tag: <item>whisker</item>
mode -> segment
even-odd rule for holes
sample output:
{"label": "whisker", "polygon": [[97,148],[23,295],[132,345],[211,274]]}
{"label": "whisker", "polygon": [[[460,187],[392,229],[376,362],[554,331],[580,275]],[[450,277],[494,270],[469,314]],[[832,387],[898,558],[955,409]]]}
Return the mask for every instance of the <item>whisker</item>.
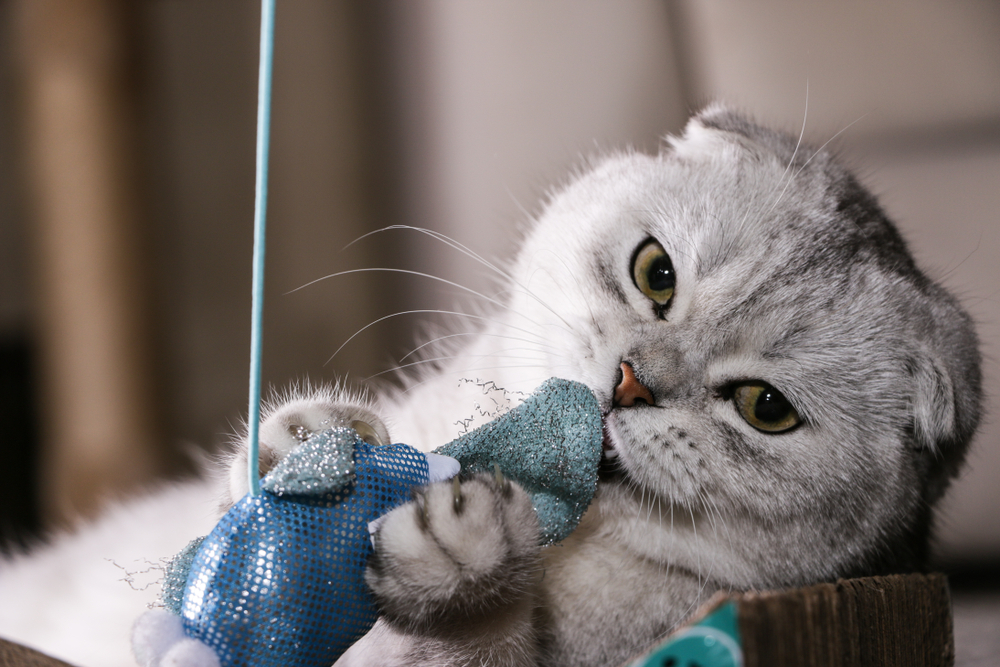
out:
{"label": "whisker", "polygon": [[290,294],[306,288],[321,281],[345,275],[368,272],[387,272],[407,274],[426,278],[437,281],[462,290],[493,304],[502,310],[506,310],[524,319],[533,324],[540,326],[538,322],[534,321],[523,313],[515,310],[507,304],[473,289],[442,277],[418,271],[388,267],[372,267],[341,271],[318,278],[285,293]]}
{"label": "whisker", "polygon": [[[729,545],[730,554],[731,553],[735,552],[732,536],[729,530],[728,524],[725,519],[715,500],[706,494],[705,500],[713,506],[716,514],[725,531],[727,541]],[[734,588],[732,582],[728,581],[726,591],[731,592]]]}
{"label": "whisker", "polygon": [[345,246],[343,251],[371,235],[394,230],[408,230],[424,234],[441,242],[484,265],[505,279],[513,280],[512,276],[464,245],[442,233],[434,230],[408,225],[391,225],[364,234]]}
{"label": "whisker", "polygon": [[794,181],[794,176],[785,180],[785,178],[788,174],[793,164],[803,140],[808,115],[809,95],[809,82],[807,78],[806,83],[806,98],[802,125],[796,145],[792,155],[779,181],[786,180],[784,187],[775,200],[772,205],[762,217],[765,217],[771,213],[782,199],[789,186]]}
{"label": "whisker", "polygon": [[509,198],[516,207],[524,216],[526,220],[534,220],[535,216],[528,210],[513,192],[507,184],[504,188]]}
{"label": "whisker", "polygon": [[350,342],[359,335],[371,327],[383,321],[403,315],[416,314],[434,314],[451,315],[479,320],[485,322],[505,326],[530,336],[537,336],[537,334],[520,328],[499,320],[482,316],[456,311],[452,311],[437,309],[413,309],[415,310],[402,311],[381,317],[366,325],[360,329],[351,336],[329,357],[325,363],[329,363]]}
{"label": "whisker", "polygon": [[[682,613],[681,617],[686,618],[699,606],[704,598],[704,592],[708,585],[711,571],[703,576],[701,561],[701,549],[695,549],[697,561],[697,572],[699,591],[696,599],[692,601]],[[696,519],[692,507],[689,504],[688,511],[691,517],[691,525],[696,541],[698,538],[697,534]],[[672,503],[671,509],[674,507]]]}
{"label": "whisker", "polygon": [[[637,491],[640,493],[639,506],[640,512],[645,500],[646,488],[641,486],[627,475],[624,479],[626,486],[633,494]],[[622,559],[613,570],[610,571],[605,581],[605,586],[612,585],[617,579],[617,575],[625,565],[626,561]],[[626,542],[630,541],[635,530],[639,528],[638,521],[632,521],[628,533],[625,538]]]}
{"label": "whisker", "polygon": [[[765,212],[757,214],[753,219],[761,220],[771,213],[783,199],[784,195],[794,179],[801,172],[797,172],[791,177],[787,178],[802,143],[807,124],[809,96],[809,82],[807,78],[806,83],[806,95],[802,126],[793,152],[778,182],[784,181],[784,186],[771,205]],[[755,193],[747,203],[744,215],[740,221],[733,226],[734,231],[743,228],[751,218],[751,214],[757,209],[757,198]],[[721,251],[723,256],[728,256],[740,235],[735,233],[728,243],[723,239],[719,246],[726,249]],[[725,235],[727,227],[720,222],[720,231]]]}
{"label": "whisker", "polygon": [[[707,516],[713,531],[713,534],[717,539],[719,534],[718,525],[716,522],[716,516],[713,512],[711,506],[707,504],[706,494],[700,488],[697,498]],[[715,571],[715,563],[713,560],[706,575],[706,586],[708,580]]]}
{"label": "whisker", "polygon": [[[702,582],[701,575],[702,577],[701,560],[701,553],[700,549],[696,549],[697,574],[699,586],[701,586]],[[692,508],[689,505],[688,510],[691,517],[692,524],[692,529],[695,541],[697,542],[698,538],[695,515]]]}
{"label": "whisker", "polygon": [[506,308],[506,305],[490,297],[470,288],[460,284],[432,274],[411,270],[386,267],[372,267],[341,271],[318,278],[285,293],[290,294],[306,288],[324,280],[350,274],[369,272],[387,272],[408,274],[431,279],[465,291],[496,305],[502,308]]}
{"label": "whisker", "polygon": [[651,491],[651,499],[650,503],[649,508],[647,511],[647,515],[646,519],[647,523],[648,523],[651,517],[653,505],[653,503],[656,499],[656,497]]}
{"label": "whisker", "polygon": [[[591,304],[588,300],[584,299],[583,302],[589,313],[591,320],[600,332],[601,329],[595,314],[594,313]],[[551,256],[562,265],[568,274],[572,274],[572,272],[567,264],[562,257],[552,251]],[[560,291],[564,296],[568,298],[564,289],[560,285]],[[570,325],[566,323],[568,327]]]}
{"label": "whisker", "polygon": [[836,138],[869,115],[869,113],[865,113],[840,130],[836,133],[816,150],[803,164],[796,173],[795,176],[801,173],[810,162],[824,150],[826,146],[836,139]]}
{"label": "whisker", "polygon": [[[572,333],[573,327],[557,310],[528,288],[516,281],[515,284],[522,293],[533,300],[561,321],[565,325],[564,330]],[[518,311],[511,309],[511,311],[524,317],[524,315]]]}
{"label": "whisker", "polygon": [[725,530],[727,538],[731,551],[734,551],[734,547],[731,534],[729,530],[728,525],[716,501],[709,495],[705,493],[705,499],[715,510],[720,522]]}
{"label": "whisker", "polygon": [[533,343],[550,350],[557,350],[560,348],[545,344],[539,335],[539,341],[533,341],[529,339],[482,332],[460,332],[436,337],[420,345],[409,352],[398,360],[401,362],[425,347],[432,344],[445,340],[458,337],[469,336],[474,336],[498,338],[517,341],[527,343]]}
{"label": "whisker", "polygon": [[[386,374],[412,367],[463,358],[467,355],[450,355],[440,357],[417,360],[406,364],[401,364],[396,366],[376,373],[365,378],[364,381]],[[530,357],[516,357],[507,355],[503,358],[506,360],[526,360],[537,361],[537,359]],[[494,356],[491,354],[486,355],[468,355],[470,358],[482,358]],[[523,368],[529,366],[518,366],[516,367]],[[507,366],[496,368],[508,368]],[[481,370],[479,369],[469,369],[472,370]],[[530,349],[528,348],[519,348],[522,349]],[[530,366],[533,367],[541,367],[539,366]]]}
{"label": "whisker", "polygon": [[437,363],[443,361],[447,361],[461,357],[456,355],[447,356],[423,359],[405,364],[400,364],[395,366],[375,373],[363,379],[363,381],[367,381],[379,376],[417,366]]}
{"label": "whisker", "polygon": [[425,342],[416,347],[399,359],[400,362],[404,361],[409,357],[424,348],[438,342],[459,337],[473,336],[486,335],[481,332],[474,331],[472,332],[462,332],[439,336]]}
{"label": "whisker", "polygon": [[[662,567],[662,574],[661,581],[665,582],[666,578],[669,577],[670,571],[670,562],[664,558],[660,563]],[[662,531],[663,525],[663,516],[662,511],[663,505],[662,501],[657,503],[658,521],[658,526]]]}
{"label": "whisker", "polygon": [[369,236],[391,230],[408,230],[424,234],[441,242],[485,266],[510,283],[522,289],[524,294],[533,299],[562,321],[566,326],[571,328],[568,322],[563,319],[561,315],[526,287],[516,280],[513,275],[497,266],[463,244],[454,239],[434,230],[408,225],[391,225],[380,229],[369,232],[359,237],[344,247],[345,249]]}

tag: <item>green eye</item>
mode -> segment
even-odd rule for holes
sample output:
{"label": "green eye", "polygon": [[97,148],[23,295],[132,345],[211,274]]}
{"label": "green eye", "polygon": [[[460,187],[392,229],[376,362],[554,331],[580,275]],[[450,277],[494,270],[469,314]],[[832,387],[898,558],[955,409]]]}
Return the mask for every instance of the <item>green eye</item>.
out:
{"label": "green eye", "polygon": [[676,279],[674,269],[669,256],[660,244],[654,240],[650,239],[639,248],[634,257],[632,265],[632,273],[635,284],[642,293],[659,305],[666,305],[671,299],[674,293]]}
{"label": "green eye", "polygon": [[801,419],[794,408],[780,392],[768,384],[761,382],[738,385],[733,392],[733,399],[736,407],[740,414],[750,425],[759,430],[771,433],[776,433],[789,430],[801,423]]}

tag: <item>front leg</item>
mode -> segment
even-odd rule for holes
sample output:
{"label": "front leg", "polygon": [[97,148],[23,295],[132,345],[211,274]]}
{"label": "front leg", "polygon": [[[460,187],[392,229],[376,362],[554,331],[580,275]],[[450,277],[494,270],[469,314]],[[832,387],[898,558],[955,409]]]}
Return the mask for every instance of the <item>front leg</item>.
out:
{"label": "front leg", "polygon": [[529,496],[522,488],[498,475],[477,475],[465,481],[436,483],[416,492],[414,501],[388,513],[376,536],[376,549],[365,578],[375,595],[386,624],[393,630],[414,639],[406,650],[405,664],[462,665],[536,665],[537,639],[532,623],[536,586],[540,576],[537,520]]}
{"label": "front leg", "polygon": [[[291,451],[314,432],[337,426],[347,426],[355,429],[361,438],[372,444],[390,443],[390,436],[382,421],[367,401],[352,394],[325,386],[307,393],[298,394],[265,407],[259,433],[259,472],[262,477]],[[245,437],[237,441],[233,452],[225,463],[226,489],[222,499],[223,509],[227,509],[249,492],[247,465],[248,445]]]}

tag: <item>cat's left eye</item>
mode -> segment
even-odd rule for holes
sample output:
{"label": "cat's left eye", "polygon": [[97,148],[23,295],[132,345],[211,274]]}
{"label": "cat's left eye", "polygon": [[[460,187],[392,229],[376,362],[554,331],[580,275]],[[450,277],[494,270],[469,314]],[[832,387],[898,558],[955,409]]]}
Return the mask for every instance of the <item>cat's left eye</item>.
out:
{"label": "cat's left eye", "polygon": [[795,409],[783,394],[769,384],[762,382],[753,382],[736,386],[733,390],[733,401],[740,415],[753,427],[769,433],[777,433],[790,430],[801,423],[801,419]]}
{"label": "cat's left eye", "polygon": [[634,282],[641,292],[660,306],[666,305],[671,299],[674,293],[676,279],[673,265],[669,256],[661,245],[653,239],[649,239],[640,246],[634,256],[632,263],[632,273]]}

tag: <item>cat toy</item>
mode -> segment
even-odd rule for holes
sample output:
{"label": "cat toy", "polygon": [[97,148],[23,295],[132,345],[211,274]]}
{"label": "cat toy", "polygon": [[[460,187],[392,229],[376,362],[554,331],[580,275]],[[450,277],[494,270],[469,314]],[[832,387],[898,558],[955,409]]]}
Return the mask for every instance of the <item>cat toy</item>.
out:
{"label": "cat toy", "polygon": [[364,581],[364,569],[373,548],[369,533],[379,517],[407,500],[413,488],[456,475],[460,466],[468,473],[496,469],[521,484],[529,494],[538,515],[543,545],[563,539],[577,524],[593,496],[601,450],[601,414],[596,399],[585,385],[552,378],[518,407],[429,455],[403,444],[371,445],[345,425],[310,434],[260,481],[258,468],[259,450],[261,332],[274,0],[262,0],[254,234],[248,458],[249,493],[231,508],[208,536],[192,541],[166,568],[163,600],[165,609],[144,613],[133,629],[133,649],[140,663],[147,666],[234,667],[326,667],[374,624],[378,611]]}
{"label": "cat toy", "polygon": [[413,487],[450,478],[461,468],[467,473],[500,471],[528,491],[539,521],[541,544],[550,544],[565,538],[576,526],[595,493],[602,438],[600,408],[593,394],[583,384],[552,378],[515,409],[427,455],[403,444],[371,445],[346,426],[313,433],[263,478],[261,494],[248,494],[228,512],[209,536],[193,542],[168,565],[163,598],[166,610],[149,611],[137,623],[132,637],[136,656],[143,665],[299,667],[328,667],[375,623],[378,609],[364,582],[364,569],[373,549],[368,533],[378,517],[407,500]]}

